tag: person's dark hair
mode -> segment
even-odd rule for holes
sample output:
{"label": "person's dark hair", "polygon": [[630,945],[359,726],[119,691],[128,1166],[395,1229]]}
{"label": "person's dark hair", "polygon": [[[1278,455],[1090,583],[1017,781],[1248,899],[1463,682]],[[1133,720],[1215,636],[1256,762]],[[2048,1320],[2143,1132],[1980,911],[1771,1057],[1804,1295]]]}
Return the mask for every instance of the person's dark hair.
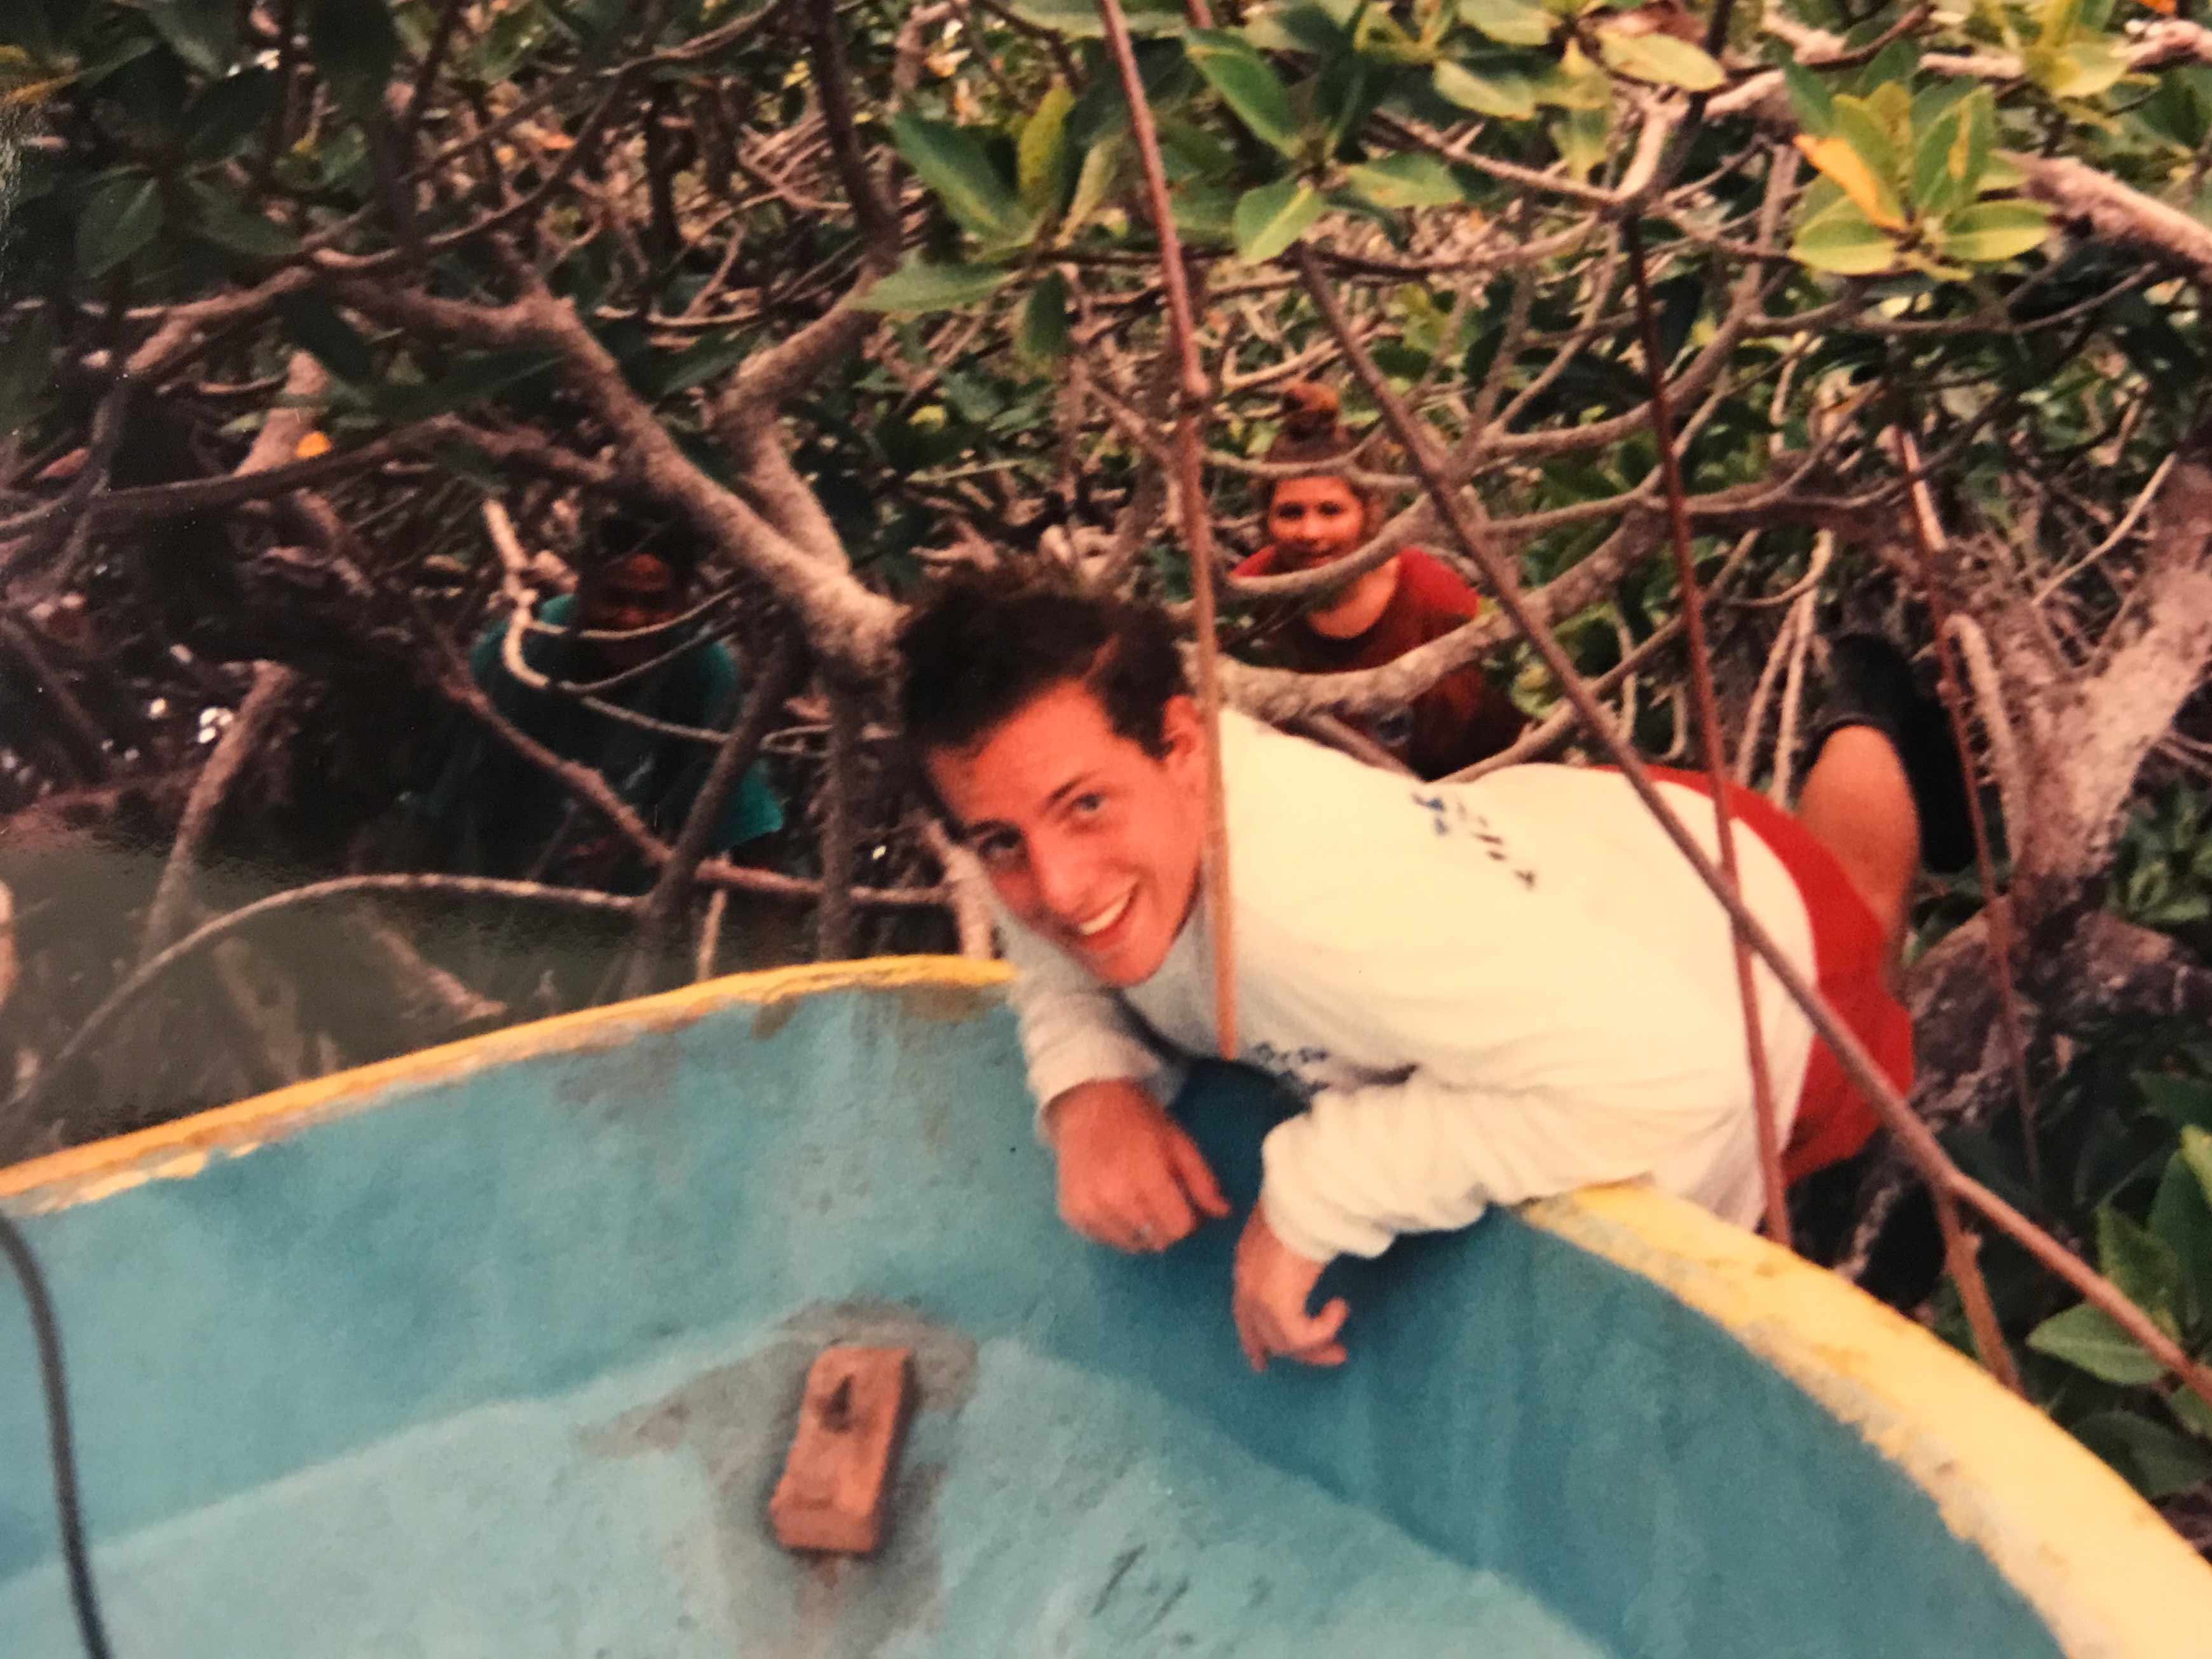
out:
{"label": "person's dark hair", "polygon": [[1340,399],[1334,388],[1320,383],[1303,380],[1291,383],[1283,389],[1278,434],[1263,459],[1273,465],[1311,464],[1318,467],[1346,461],[1353,446],[1340,423]]}
{"label": "person's dark hair", "polygon": [[1113,730],[1156,757],[1165,752],[1164,715],[1169,701],[1188,690],[1181,652],[1166,616],[1148,605],[1085,592],[1063,580],[993,572],[951,577],[930,592],[906,621],[898,638],[902,675],[900,712],[909,750],[916,760],[931,750],[970,748],[1040,695],[1063,683],[1079,683],[1097,698]]}
{"label": "person's dark hair", "polygon": [[689,590],[701,562],[702,544],[696,533],[688,523],[624,504],[610,507],[601,514],[592,529],[591,563],[596,568],[610,568],[635,553],[648,553],[669,569],[679,592]]}
{"label": "person's dark hair", "polygon": [[1340,423],[1340,399],[1335,388],[1317,382],[1299,380],[1284,387],[1278,434],[1262,459],[1272,465],[1303,466],[1309,476],[1339,477],[1371,514],[1377,505],[1373,493],[1346,476],[1358,445]]}

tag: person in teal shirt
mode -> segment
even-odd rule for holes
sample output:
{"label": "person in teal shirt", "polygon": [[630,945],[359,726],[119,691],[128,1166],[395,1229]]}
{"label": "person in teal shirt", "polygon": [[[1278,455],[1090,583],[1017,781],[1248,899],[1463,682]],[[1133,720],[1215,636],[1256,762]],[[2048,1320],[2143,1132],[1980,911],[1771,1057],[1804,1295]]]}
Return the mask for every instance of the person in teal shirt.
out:
{"label": "person in teal shirt", "polygon": [[[471,673],[496,708],[526,733],[563,757],[592,768],[662,838],[673,842],[687,818],[716,751],[711,742],[645,727],[596,708],[562,685],[599,682],[640,669],[638,676],[590,694],[592,699],[666,725],[726,732],[741,709],[744,692],[733,654],[719,641],[701,637],[684,650],[683,631],[666,631],[635,640],[596,641],[531,629],[521,644],[524,664],[551,684],[541,690],[512,674],[502,658],[509,620],[502,615],[483,630],[470,655]],[[489,732],[483,732],[448,773],[440,817],[459,836],[458,861],[488,873],[636,891],[649,883],[650,872],[629,845],[551,777]],[[636,549],[587,577],[579,595],[554,598],[536,611],[539,623],[582,632],[638,630],[672,623],[686,608],[690,569],[682,546],[669,532],[647,542],[626,520],[602,528],[602,539]],[[784,807],[757,761],[743,775],[708,840],[709,854],[723,854],[780,830]]]}

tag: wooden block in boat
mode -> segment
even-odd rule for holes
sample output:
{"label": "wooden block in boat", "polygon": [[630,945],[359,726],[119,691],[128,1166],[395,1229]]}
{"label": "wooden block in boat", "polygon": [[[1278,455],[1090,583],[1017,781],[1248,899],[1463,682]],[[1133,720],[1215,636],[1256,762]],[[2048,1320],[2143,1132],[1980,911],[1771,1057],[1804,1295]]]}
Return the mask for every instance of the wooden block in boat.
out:
{"label": "wooden block in boat", "polygon": [[791,1451],[769,1507],[772,1527],[786,1548],[865,1555],[873,1553],[882,1540],[890,1480],[908,1419],[912,1377],[911,1351],[905,1347],[832,1346],[818,1356],[808,1374]]}

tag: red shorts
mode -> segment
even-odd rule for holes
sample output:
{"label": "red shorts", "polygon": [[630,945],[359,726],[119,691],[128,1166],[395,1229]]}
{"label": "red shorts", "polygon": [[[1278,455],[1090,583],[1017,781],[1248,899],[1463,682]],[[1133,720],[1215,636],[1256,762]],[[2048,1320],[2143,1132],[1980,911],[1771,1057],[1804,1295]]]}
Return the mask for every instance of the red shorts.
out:
{"label": "red shorts", "polygon": [[[1799,890],[1810,921],[1819,994],[1862,1043],[1900,1094],[1909,1093],[1913,1076],[1912,1035],[1909,1016],[1887,984],[1884,970],[1888,945],[1880,923],[1831,852],[1792,816],[1753,791],[1731,785],[1729,799],[1735,822],[1750,829],[1778,858]],[[1861,1152],[1880,1123],[1874,1107],[1849,1079],[1828,1043],[1815,1036],[1783,1162],[1785,1179],[1790,1183]],[[1689,787],[1711,799],[1711,779],[1703,774],[1652,767],[1651,776]]]}

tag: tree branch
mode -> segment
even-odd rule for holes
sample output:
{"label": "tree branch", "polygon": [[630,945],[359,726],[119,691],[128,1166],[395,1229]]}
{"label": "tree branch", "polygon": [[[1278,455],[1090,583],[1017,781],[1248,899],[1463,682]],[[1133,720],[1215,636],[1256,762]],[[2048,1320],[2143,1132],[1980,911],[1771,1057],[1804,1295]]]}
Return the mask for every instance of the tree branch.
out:
{"label": "tree branch", "polygon": [[2130,1337],[2211,1405],[2212,1370],[2192,1359],[2135,1304],[2005,1200],[1960,1170],[1877,1066],[1856,1034],[1839,1018],[1733,890],[1660,794],[1640,759],[1619,737],[1543,621],[1530,613],[1502,561],[1467,522],[1447,482],[1443,461],[1349,328],[1309,252],[1297,250],[1301,276],[1369,393],[1379,404],[1462,550],[1485,566],[1504,608],[1537,651],[1640,799],[1836,1056],[1845,1075],[1871,1104],[1938,1201],[1961,1200],[1989,1219],[2121,1325]]}
{"label": "tree branch", "polygon": [[641,912],[623,980],[625,996],[643,994],[681,915],[698,866],[731,799],[799,678],[803,655],[794,640],[786,635],[771,652],[742,712],[720,747]]}

